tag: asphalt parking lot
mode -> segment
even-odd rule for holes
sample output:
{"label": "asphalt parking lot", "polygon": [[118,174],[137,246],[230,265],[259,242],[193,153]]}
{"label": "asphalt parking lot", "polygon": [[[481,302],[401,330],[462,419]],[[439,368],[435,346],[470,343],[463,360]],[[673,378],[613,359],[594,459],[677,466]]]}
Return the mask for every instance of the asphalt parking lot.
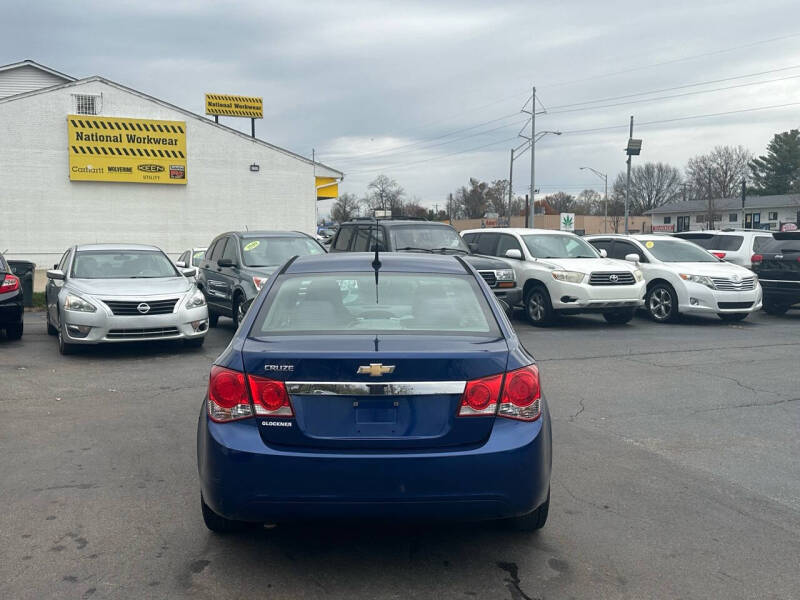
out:
{"label": "asphalt parking lot", "polygon": [[543,385],[553,415],[554,457],[550,521],[539,534],[521,534],[491,524],[415,525],[345,523],[281,526],[226,538],[207,532],[200,517],[194,432],[210,364],[234,333],[230,321],[222,318],[200,351],[167,344],[91,348],[74,356],[60,357],[54,339],[46,335],[43,313],[28,313],[22,342],[0,341],[0,599],[69,598],[509,598],[800,598],[800,310],[781,318],[759,314],[733,325],[712,318],[659,326],[639,318],[625,326],[609,326],[599,316],[573,317],[550,329],[533,329],[519,319],[516,323],[521,339],[540,362]]}

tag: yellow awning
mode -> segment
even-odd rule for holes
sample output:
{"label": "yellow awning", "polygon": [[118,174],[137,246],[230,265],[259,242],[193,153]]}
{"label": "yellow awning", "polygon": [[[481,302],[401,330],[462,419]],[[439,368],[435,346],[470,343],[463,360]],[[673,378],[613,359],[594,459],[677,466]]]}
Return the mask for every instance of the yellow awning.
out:
{"label": "yellow awning", "polygon": [[330,199],[338,197],[338,181],[336,178],[324,177],[316,177],[316,181],[317,199]]}

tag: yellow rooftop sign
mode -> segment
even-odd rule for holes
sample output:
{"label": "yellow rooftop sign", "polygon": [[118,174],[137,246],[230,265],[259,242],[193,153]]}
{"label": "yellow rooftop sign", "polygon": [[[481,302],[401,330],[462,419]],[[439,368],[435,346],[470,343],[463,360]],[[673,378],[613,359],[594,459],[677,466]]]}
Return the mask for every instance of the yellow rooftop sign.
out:
{"label": "yellow rooftop sign", "polygon": [[211,94],[205,94],[206,104],[206,114],[213,115],[241,117],[256,118],[263,118],[263,102],[261,97],[255,97],[231,95]]}

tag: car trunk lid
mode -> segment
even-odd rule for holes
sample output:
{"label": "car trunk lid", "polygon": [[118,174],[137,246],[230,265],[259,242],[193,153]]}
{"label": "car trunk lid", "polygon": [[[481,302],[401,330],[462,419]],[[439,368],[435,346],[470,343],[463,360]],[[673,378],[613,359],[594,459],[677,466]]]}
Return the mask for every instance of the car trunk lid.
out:
{"label": "car trunk lid", "polygon": [[413,449],[477,444],[489,437],[494,416],[460,418],[456,416],[466,381],[504,372],[509,348],[503,339],[467,336],[333,335],[328,336],[279,336],[247,339],[242,353],[245,370],[250,375],[284,381],[296,416],[288,427],[285,419],[260,418],[259,427],[264,443],[318,448]]}

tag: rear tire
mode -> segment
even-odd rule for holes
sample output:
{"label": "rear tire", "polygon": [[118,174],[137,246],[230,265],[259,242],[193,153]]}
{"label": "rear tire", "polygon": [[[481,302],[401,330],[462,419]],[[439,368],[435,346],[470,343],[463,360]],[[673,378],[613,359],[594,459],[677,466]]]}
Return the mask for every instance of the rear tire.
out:
{"label": "rear tire", "polygon": [[56,336],[58,333],[58,329],[50,323],[49,316],[49,314],[46,318],[47,335]]}
{"label": "rear tire", "polygon": [[603,313],[603,316],[609,324],[620,325],[629,323],[633,318],[635,313],[635,309],[626,310],[620,310]]}
{"label": "rear tire", "polygon": [[209,326],[210,327],[217,327],[218,323],[219,315],[215,313],[209,308],[208,312]]}
{"label": "rear tire", "polygon": [[512,528],[518,531],[530,532],[538,530],[544,527],[548,518],[550,498],[550,490],[548,489],[547,498],[544,503],[532,512],[525,515],[509,519],[508,522]]}
{"label": "rear tire", "polygon": [[763,306],[764,311],[771,315],[776,316],[781,316],[785,314],[789,310],[790,306],[788,305],[769,303],[765,303]]}
{"label": "rear tire", "polygon": [[524,302],[524,306],[526,314],[530,323],[535,326],[542,327],[549,325],[555,320],[555,315],[550,298],[549,293],[543,285],[537,285],[530,288],[525,295]]}
{"label": "rear tire", "polygon": [[667,283],[655,283],[648,291],[646,295],[645,307],[653,320],[660,323],[664,323],[674,321],[678,318],[678,300],[677,295],[672,287]]}
{"label": "rear tire", "polygon": [[750,313],[719,313],[718,315],[720,319],[726,322],[736,322],[744,320]]}
{"label": "rear tire", "polygon": [[6,335],[9,340],[18,340],[22,338],[24,325],[21,321],[20,323],[6,326]]}
{"label": "rear tire", "polygon": [[239,532],[245,530],[249,525],[248,523],[229,519],[223,517],[214,512],[205,502],[201,493],[201,509],[204,522],[207,528],[213,532],[221,534],[226,534]]}
{"label": "rear tire", "polygon": [[232,318],[235,327],[237,330],[246,313],[245,301],[239,293],[234,298],[232,306]]}

